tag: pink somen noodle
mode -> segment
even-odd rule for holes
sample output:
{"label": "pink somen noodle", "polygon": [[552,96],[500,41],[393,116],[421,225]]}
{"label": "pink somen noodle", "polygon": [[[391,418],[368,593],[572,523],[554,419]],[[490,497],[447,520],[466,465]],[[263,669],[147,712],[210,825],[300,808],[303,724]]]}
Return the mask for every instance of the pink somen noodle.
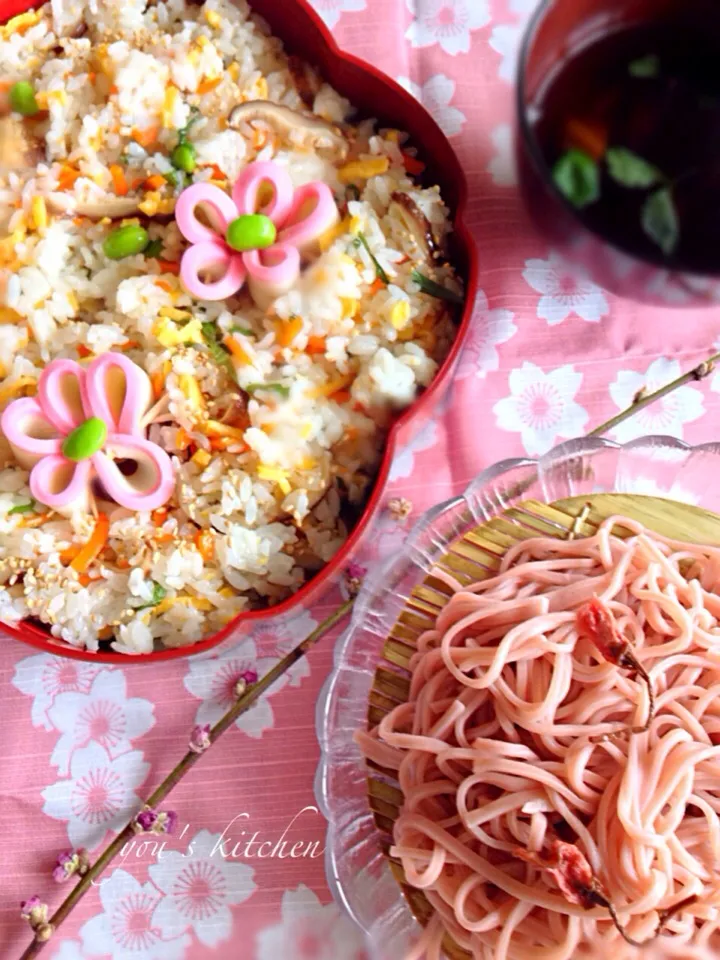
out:
{"label": "pink somen noodle", "polygon": [[[452,595],[431,629],[420,636],[412,659],[409,701],[389,712],[376,729],[356,736],[367,758],[396,775],[405,799],[395,824],[391,854],[401,862],[409,885],[423,891],[434,912],[419,942],[402,960],[440,960],[443,938],[449,936],[475,960],[666,960],[712,960],[720,951],[720,548],[668,540],[628,518],[606,519],[593,537],[569,541],[535,537],[510,548],[491,577],[465,587],[440,568],[432,571]],[[614,526],[631,535],[624,539],[612,534]]]}

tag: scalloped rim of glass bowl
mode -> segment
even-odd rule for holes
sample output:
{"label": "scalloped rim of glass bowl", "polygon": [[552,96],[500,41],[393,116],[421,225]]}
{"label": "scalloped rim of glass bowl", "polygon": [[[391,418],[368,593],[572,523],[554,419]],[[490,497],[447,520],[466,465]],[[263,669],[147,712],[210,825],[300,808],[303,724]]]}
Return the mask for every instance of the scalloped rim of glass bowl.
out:
{"label": "scalloped rim of glass bowl", "polygon": [[598,492],[638,493],[689,503],[720,513],[720,494],[710,492],[720,466],[720,443],[692,446],[671,437],[647,436],[623,445],[601,438],[584,438],[563,443],[539,459],[518,458],[501,461],[479,474],[461,494],[431,508],[416,523],[399,552],[368,574],[354,606],[351,624],[335,646],[333,670],[319,694],[316,710],[316,729],[321,752],[315,785],[316,801],[329,823],[325,859],[327,880],[333,895],[365,933],[372,960],[397,960],[400,951],[410,945],[420,930],[390,870],[367,802],[365,761],[353,740],[353,733],[366,722],[367,700],[382,646],[409,594],[451,542],[470,528],[493,518],[523,500],[536,499],[546,502]]}

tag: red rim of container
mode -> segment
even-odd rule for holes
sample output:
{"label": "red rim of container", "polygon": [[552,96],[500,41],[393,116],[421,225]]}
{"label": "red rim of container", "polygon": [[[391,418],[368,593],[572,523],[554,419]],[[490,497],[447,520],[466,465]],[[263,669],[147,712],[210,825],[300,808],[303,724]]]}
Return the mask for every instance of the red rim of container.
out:
{"label": "red rim of container", "polygon": [[[0,623],[2,631],[30,646],[47,653],[85,661],[122,664],[158,662],[193,656],[217,647],[232,635],[257,623],[301,609],[306,597],[328,588],[350,560],[355,547],[372,522],[381,503],[399,436],[412,420],[430,412],[448,388],[460,352],[469,330],[478,288],[478,255],[471,233],[464,219],[469,197],[468,184],[462,167],[447,139],[434,120],[414,97],[388,76],[370,64],[340,49],[323,21],[306,0],[291,0],[296,10],[288,17],[289,0],[250,0],[251,7],[271,24],[273,31],[287,46],[301,52],[313,47],[318,57],[311,61],[334,86],[331,74],[343,72],[346,67],[350,76],[363,72],[376,88],[380,84],[390,91],[394,100],[400,100],[405,113],[394,117],[393,124],[412,133],[413,129],[433,138],[430,147],[426,141],[417,143],[423,162],[441,158],[435,165],[439,170],[450,165],[451,170],[437,180],[445,181],[445,200],[449,188],[454,195],[453,209],[454,241],[458,258],[463,261],[466,300],[454,343],[431,385],[394,423],[388,435],[384,455],[367,502],[360,517],[345,543],[335,556],[294,594],[280,603],[266,608],[241,613],[220,630],[200,641],[180,647],[157,650],[147,654],[128,655],[104,650],[95,653],[73,647],[32,624],[24,622],[17,625]],[[19,13],[39,6],[26,0],[0,0],[0,24]],[[292,28],[292,33],[283,38],[283,26]],[[367,115],[382,114],[381,110],[361,111]]]}

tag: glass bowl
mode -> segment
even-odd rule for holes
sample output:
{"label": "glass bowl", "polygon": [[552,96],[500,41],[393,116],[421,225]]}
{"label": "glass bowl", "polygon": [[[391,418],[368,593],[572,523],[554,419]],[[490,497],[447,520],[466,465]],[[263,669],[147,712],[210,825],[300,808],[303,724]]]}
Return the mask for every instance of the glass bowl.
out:
{"label": "glass bowl", "polygon": [[720,464],[720,443],[691,447],[673,438],[656,436],[642,438],[622,446],[605,439],[585,438],[561,444],[539,460],[517,459],[503,461],[482,472],[462,494],[427,511],[409,535],[403,549],[368,574],[354,608],[351,625],[336,646],[334,668],[319,697],[316,718],[321,757],[316,780],[317,802],[329,822],[326,855],[327,879],[334,896],[366,933],[371,960],[399,960],[421,931],[391,873],[367,801],[367,767],[352,734],[365,727],[369,693],[384,643],[412,591],[457,537],[526,499],[548,502],[591,493],[611,492],[643,494],[692,504],[720,514],[720,488],[716,482]]}

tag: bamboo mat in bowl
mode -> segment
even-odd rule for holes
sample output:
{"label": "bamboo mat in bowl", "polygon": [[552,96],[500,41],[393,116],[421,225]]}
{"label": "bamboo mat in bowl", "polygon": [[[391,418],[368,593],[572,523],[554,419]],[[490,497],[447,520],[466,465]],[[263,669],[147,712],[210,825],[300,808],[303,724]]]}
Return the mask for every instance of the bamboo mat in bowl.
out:
{"label": "bamboo mat in bowl", "polygon": [[[496,572],[505,552],[520,541],[539,536],[561,538],[593,536],[602,521],[616,514],[636,520],[660,535],[695,543],[720,544],[720,517],[703,509],[669,500],[632,494],[598,494],[571,498],[548,504],[530,500],[471,530],[454,542],[436,565],[465,585],[487,578]],[[375,728],[388,712],[407,700],[410,688],[408,667],[418,636],[432,627],[437,616],[451,596],[450,588],[431,573],[413,591],[386,642],[369,697],[368,728]],[[402,805],[402,795],[393,772],[368,763],[368,800],[393,873],[414,915],[423,926],[429,922],[433,909],[423,893],[407,885],[401,864],[389,856],[393,827]],[[447,937],[442,947],[450,960],[472,960],[471,955]],[[618,525],[613,532],[620,537],[630,534]]]}

